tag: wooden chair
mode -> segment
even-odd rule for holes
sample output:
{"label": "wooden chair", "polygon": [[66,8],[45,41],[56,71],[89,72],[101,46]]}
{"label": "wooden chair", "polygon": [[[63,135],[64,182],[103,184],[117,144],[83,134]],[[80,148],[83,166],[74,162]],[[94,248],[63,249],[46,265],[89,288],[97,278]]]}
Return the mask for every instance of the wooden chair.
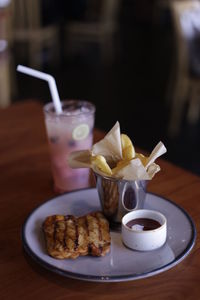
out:
{"label": "wooden chair", "polygon": [[0,107],[2,108],[6,107],[11,103],[12,89],[13,78],[12,77],[12,60],[9,49],[10,31],[9,20],[10,22],[10,1],[5,1],[1,3],[0,12]]}
{"label": "wooden chair", "polygon": [[84,21],[72,21],[67,23],[66,27],[67,47],[71,48],[76,47],[81,44],[84,45],[87,43],[96,43],[100,47],[101,53],[103,60],[108,60],[112,59],[114,52],[114,36],[118,29],[118,19],[117,19],[120,6],[120,0],[88,0],[87,10],[86,17]]}
{"label": "wooden chair", "polygon": [[42,60],[42,50],[45,48],[52,50],[59,48],[59,27],[55,24],[44,26],[42,25],[41,12],[41,0],[13,0],[12,3],[12,34],[13,42],[27,42],[28,46],[28,51],[29,65],[36,68],[41,68]]}
{"label": "wooden chair", "polygon": [[171,112],[168,130],[171,136],[175,135],[179,133],[184,110],[187,104],[188,105],[187,114],[187,120],[191,123],[196,123],[199,117],[200,101],[200,2],[196,0],[192,1],[187,1],[171,1],[170,6],[172,17],[174,32],[174,37],[176,49],[176,55],[175,57],[173,77],[171,77],[171,82],[173,87],[170,91],[172,103],[171,104]]}

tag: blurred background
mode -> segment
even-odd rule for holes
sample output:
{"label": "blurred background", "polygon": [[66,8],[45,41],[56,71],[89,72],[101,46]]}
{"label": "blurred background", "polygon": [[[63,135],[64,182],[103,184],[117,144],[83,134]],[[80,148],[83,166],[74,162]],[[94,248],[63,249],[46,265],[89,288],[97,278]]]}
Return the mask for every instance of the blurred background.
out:
{"label": "blurred background", "polygon": [[134,144],[149,152],[161,139],[169,150],[164,158],[192,172],[200,175],[200,161],[199,157],[200,143],[200,120],[199,116],[200,88],[200,1],[146,0],[0,0],[0,107],[4,108],[16,102],[31,99],[37,99],[42,103],[48,103],[51,99],[48,86],[46,82],[16,72],[16,65],[21,64],[49,73],[55,77],[61,99],[76,98],[89,100],[96,105],[96,127],[108,132],[118,119],[121,126],[121,131],[129,135]]}

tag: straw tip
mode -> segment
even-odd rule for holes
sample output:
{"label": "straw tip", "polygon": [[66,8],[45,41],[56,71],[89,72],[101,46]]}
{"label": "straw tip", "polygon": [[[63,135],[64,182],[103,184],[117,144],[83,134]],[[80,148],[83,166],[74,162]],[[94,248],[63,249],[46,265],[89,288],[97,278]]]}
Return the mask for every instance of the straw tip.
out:
{"label": "straw tip", "polygon": [[16,70],[19,71],[20,71],[21,67],[22,68],[24,67],[21,65],[17,65],[17,66]]}

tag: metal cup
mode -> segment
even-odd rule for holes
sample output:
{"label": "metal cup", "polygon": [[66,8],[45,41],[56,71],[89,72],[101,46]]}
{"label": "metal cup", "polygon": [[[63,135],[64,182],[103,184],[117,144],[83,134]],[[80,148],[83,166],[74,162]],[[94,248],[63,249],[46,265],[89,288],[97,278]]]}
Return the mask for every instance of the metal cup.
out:
{"label": "metal cup", "polygon": [[146,191],[147,181],[145,180],[139,180],[131,181],[113,178],[105,177],[95,173],[96,179],[96,184],[101,204],[102,210],[106,218],[110,221],[110,226],[115,227],[121,225],[121,220],[124,215],[129,212],[133,210],[140,209],[144,208],[144,204],[146,195]]}

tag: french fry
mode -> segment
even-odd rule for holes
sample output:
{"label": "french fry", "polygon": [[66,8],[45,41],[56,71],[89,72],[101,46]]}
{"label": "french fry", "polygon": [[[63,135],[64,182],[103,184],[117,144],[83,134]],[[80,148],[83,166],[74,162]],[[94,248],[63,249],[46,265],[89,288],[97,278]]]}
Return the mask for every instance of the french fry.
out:
{"label": "french fry", "polygon": [[130,160],[135,157],[135,150],[133,146],[132,142],[129,137],[125,134],[121,134],[120,138],[121,136],[122,152],[123,160]]}
{"label": "french fry", "polygon": [[97,155],[95,156],[91,156],[91,163],[101,171],[108,175],[112,175],[112,171],[107,162],[106,163],[106,159],[101,155]]}

